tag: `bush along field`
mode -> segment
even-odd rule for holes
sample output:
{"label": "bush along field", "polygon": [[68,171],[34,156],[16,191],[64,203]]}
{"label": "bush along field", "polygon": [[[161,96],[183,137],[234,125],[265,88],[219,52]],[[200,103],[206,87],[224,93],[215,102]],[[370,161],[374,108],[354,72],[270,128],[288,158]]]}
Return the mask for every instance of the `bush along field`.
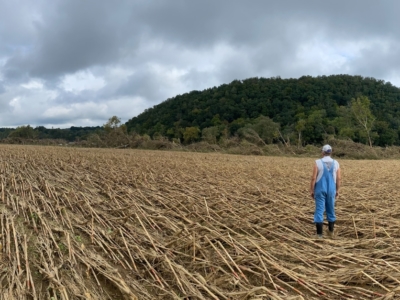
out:
{"label": "bush along field", "polygon": [[254,299],[394,299],[399,296],[400,260],[400,217],[398,199],[399,182],[397,178],[400,160],[340,160],[343,184],[336,208],[337,215],[336,234],[333,238],[316,239],[313,218],[314,204],[308,193],[309,184],[314,158],[296,158],[138,150],[84,149],[76,148],[2,145],[0,153],[0,198],[1,220],[0,299]]}

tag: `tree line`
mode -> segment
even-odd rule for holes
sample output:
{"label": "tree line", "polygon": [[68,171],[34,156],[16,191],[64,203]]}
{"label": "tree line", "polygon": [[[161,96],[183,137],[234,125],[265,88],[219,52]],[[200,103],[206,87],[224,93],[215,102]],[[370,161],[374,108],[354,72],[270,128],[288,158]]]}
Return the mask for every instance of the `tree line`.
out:
{"label": "tree line", "polygon": [[126,125],[121,123],[121,119],[116,116],[112,116],[103,126],[89,127],[72,127],[64,129],[48,129],[42,126],[39,126],[34,128],[29,125],[18,126],[17,128],[0,128],[0,143],[23,144],[61,145],[68,144],[87,147],[126,147],[134,145],[134,142],[141,142],[143,139],[137,137],[134,133],[129,135],[127,131]]}
{"label": "tree line", "polygon": [[269,144],[277,142],[294,145],[320,144],[329,137],[348,139],[356,142],[379,146],[400,145],[399,134],[400,110],[400,89],[387,82],[368,77],[344,75],[313,77],[307,75],[297,79],[265,78],[250,78],[242,81],[238,80],[202,91],[193,91],[167,100],[145,111],[125,124],[128,131],[155,138],[164,137],[170,140],[183,142],[187,144],[200,141],[215,143],[233,136],[249,140],[253,142]]}
{"label": "tree line", "polygon": [[23,125],[16,128],[0,128],[0,140],[9,139],[15,139],[19,138],[26,139],[45,139],[64,140],[68,142],[74,142],[87,139],[91,135],[94,133],[98,133],[101,134],[104,130],[104,126],[88,127],[72,127],[64,129],[56,128],[57,129],[52,128],[50,129],[43,126],[38,126],[34,128],[29,125]]}
{"label": "tree line", "polygon": [[0,140],[4,142],[22,139],[39,140],[62,140],[66,142],[84,142],[83,145],[106,147],[135,147],[138,143],[145,144],[151,140],[158,141],[161,146],[165,144],[159,141],[168,141],[179,144],[190,144],[203,141],[209,144],[226,144],[225,141],[233,138],[243,140],[259,145],[278,143],[301,146],[312,144],[316,145],[332,138],[351,140],[358,143],[381,146],[400,145],[399,133],[400,113],[400,89],[387,82],[367,77],[344,75],[313,77],[307,75],[297,79],[265,78],[250,78],[242,81],[238,80],[202,91],[194,91],[169,99],[147,110],[123,124],[117,116],[113,116],[103,126],[89,127],[72,127],[65,129],[50,129],[40,126],[34,128],[29,125],[12,128],[0,128]]}

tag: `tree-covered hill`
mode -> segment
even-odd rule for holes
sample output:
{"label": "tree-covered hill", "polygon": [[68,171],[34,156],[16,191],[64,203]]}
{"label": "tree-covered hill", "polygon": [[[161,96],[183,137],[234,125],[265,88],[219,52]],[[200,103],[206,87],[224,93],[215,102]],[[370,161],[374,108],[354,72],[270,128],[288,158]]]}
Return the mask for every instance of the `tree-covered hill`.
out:
{"label": "tree-covered hill", "polygon": [[238,80],[202,91],[194,91],[169,99],[131,119],[126,124],[128,130],[153,137],[164,136],[170,139],[181,139],[188,143],[202,139],[211,142],[236,135],[266,143],[280,142],[307,144],[320,143],[328,136],[351,139],[357,142],[370,143],[381,146],[399,144],[400,102],[400,89],[387,82],[368,77],[344,75],[314,77],[304,76],[298,79],[264,78],[250,78],[242,81]]}

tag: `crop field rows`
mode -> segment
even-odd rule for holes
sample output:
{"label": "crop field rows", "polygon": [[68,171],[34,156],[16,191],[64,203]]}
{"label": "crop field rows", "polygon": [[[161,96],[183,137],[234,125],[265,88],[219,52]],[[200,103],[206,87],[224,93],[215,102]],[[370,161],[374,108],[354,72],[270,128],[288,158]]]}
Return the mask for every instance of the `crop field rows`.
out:
{"label": "crop field rows", "polygon": [[0,163],[1,252],[0,263],[0,299],[249,299],[392,299],[400,295],[400,216],[398,172],[400,161],[362,161],[340,160],[343,177],[343,186],[337,204],[337,236],[333,239],[314,239],[315,227],[312,223],[314,204],[308,193],[313,159],[307,158],[264,157],[174,152],[121,150],[73,149],[59,147],[1,146]]}

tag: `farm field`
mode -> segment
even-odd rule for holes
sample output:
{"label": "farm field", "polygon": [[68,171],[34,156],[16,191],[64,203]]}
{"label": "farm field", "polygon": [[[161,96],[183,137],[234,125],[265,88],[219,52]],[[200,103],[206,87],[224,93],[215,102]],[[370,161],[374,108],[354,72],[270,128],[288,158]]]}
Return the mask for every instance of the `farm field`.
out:
{"label": "farm field", "polygon": [[188,299],[394,299],[400,296],[400,183],[398,176],[400,161],[393,160],[371,161],[340,160],[343,184],[336,208],[337,218],[335,239],[314,239],[315,227],[312,222],[314,205],[308,191],[314,158],[265,157],[175,152],[22,146],[2,145],[0,149],[0,203],[1,215],[0,299]]}

